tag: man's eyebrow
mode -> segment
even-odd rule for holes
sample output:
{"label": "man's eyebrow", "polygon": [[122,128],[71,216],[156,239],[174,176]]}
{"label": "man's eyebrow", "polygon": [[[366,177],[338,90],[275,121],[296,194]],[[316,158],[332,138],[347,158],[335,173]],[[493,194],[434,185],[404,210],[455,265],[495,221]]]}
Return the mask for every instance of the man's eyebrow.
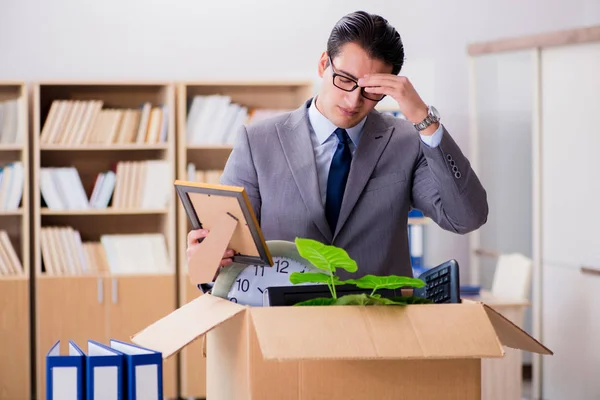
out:
{"label": "man's eyebrow", "polygon": [[351,74],[346,71],[339,69],[338,68],[339,73],[341,73],[355,80],[359,80],[355,76]]}

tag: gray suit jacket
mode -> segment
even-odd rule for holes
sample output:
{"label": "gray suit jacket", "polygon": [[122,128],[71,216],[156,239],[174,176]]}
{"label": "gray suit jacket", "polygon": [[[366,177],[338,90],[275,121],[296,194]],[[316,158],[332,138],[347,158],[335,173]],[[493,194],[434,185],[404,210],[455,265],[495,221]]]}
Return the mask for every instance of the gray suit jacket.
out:
{"label": "gray suit jacket", "polygon": [[[444,229],[461,234],[475,230],[486,222],[488,213],[487,195],[470,164],[448,132],[444,130],[443,139],[438,147],[430,148],[421,141],[418,133],[410,122],[374,111],[368,115],[359,144],[353,158],[336,231],[331,233],[320,196],[315,162],[310,137],[311,129],[307,113],[310,100],[294,111],[243,127],[238,133],[234,147],[221,178],[221,184],[243,186],[247,192],[266,240],[293,240],[297,237],[309,238],[344,248],[358,264],[359,271],[351,276],[358,277],[367,274],[412,276],[408,242],[407,215],[411,207],[419,209]],[[343,269],[338,275],[343,279],[350,277]]]}

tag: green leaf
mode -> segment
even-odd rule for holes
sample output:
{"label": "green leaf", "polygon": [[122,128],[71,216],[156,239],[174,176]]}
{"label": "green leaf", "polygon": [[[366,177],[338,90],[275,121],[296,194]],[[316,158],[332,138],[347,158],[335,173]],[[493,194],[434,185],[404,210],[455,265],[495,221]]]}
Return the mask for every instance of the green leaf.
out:
{"label": "green leaf", "polygon": [[335,305],[386,305],[405,304],[390,299],[372,296],[363,293],[359,294],[346,295],[339,297],[335,303]]}
{"label": "green leaf", "polygon": [[357,263],[351,258],[349,256],[345,250],[331,245],[327,245],[311,239],[301,238],[296,238],[295,241],[299,254],[310,262],[316,267],[322,270],[327,271],[333,274],[337,268],[341,268],[349,272],[356,272],[358,268]]}
{"label": "green leaf", "polygon": [[425,286],[425,282],[420,279],[393,275],[389,276],[384,276],[366,275],[358,279],[350,279],[345,281],[346,283],[353,284],[360,288],[367,289],[396,289],[406,287],[414,287],[419,288]]}
{"label": "green leaf", "polygon": [[[290,276],[290,281],[292,284],[311,283],[329,283],[332,277],[327,274],[318,272],[312,273],[314,272],[307,272],[303,273],[299,272],[293,272]],[[336,276],[334,276],[334,282],[339,281],[339,278]]]}
{"label": "green leaf", "polygon": [[336,299],[330,298],[313,298],[315,299],[311,299],[300,302],[295,304],[295,306],[322,306],[331,305],[335,303]]}

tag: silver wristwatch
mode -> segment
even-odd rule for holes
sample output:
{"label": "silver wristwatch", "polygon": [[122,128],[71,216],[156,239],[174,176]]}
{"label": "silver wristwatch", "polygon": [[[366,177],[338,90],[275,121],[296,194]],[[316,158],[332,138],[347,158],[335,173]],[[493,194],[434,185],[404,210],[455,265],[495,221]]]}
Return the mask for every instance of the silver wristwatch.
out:
{"label": "silver wristwatch", "polygon": [[425,129],[430,126],[430,125],[439,121],[440,119],[440,115],[436,108],[433,106],[428,106],[428,114],[426,118],[422,121],[420,123],[414,124],[413,124],[415,128],[419,131],[421,131]]}

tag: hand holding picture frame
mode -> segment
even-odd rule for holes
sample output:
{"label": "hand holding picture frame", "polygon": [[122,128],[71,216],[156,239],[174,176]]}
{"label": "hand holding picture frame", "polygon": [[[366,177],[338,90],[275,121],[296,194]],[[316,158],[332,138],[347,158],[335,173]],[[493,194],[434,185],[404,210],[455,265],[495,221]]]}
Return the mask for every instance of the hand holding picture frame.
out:
{"label": "hand holding picture frame", "polygon": [[179,180],[174,183],[178,195],[193,229],[205,229],[210,232],[202,241],[200,247],[189,261],[188,272],[190,280],[195,285],[212,281],[217,273],[220,261],[226,249],[230,248],[234,250],[233,262],[251,265],[272,265],[273,261],[248,197],[243,187],[210,184]]}

